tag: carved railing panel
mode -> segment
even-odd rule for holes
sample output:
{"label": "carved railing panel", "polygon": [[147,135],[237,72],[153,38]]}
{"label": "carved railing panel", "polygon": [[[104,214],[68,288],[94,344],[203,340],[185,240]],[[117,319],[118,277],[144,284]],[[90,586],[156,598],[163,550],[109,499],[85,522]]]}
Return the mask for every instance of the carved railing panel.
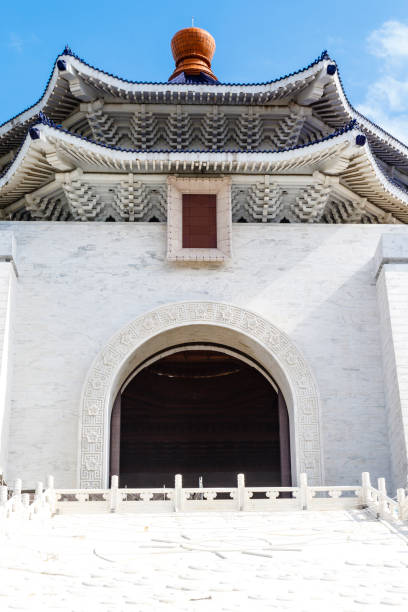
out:
{"label": "carved railing panel", "polygon": [[244,475],[238,475],[238,487],[213,487],[183,488],[181,476],[177,475],[174,488],[117,488],[117,477],[113,476],[111,489],[55,489],[50,476],[46,490],[39,482],[34,494],[22,493],[21,480],[17,480],[12,491],[5,486],[0,486],[0,528],[8,520],[31,520],[39,517],[48,518],[56,513],[141,512],[237,511],[335,510],[364,508],[379,518],[391,521],[401,521],[408,520],[408,498],[404,489],[398,489],[397,498],[393,499],[387,495],[384,478],[379,479],[377,489],[371,485],[368,473],[363,473],[361,486],[308,486],[306,474],[300,474],[300,483],[298,487],[245,487]]}

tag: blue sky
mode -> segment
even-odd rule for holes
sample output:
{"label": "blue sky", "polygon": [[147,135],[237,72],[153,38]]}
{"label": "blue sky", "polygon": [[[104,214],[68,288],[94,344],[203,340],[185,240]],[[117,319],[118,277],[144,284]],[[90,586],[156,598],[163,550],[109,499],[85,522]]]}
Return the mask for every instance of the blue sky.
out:
{"label": "blue sky", "polygon": [[85,0],[66,3],[44,0],[40,3],[24,0],[8,2],[2,5],[0,29],[0,59],[1,73],[0,124],[31,104],[41,96],[55,59],[66,44],[90,64],[131,80],[166,81],[173,67],[169,40],[178,29],[191,25],[191,16],[195,18],[195,25],[208,29],[215,37],[217,46],[212,68],[219,79],[226,82],[256,82],[270,80],[306,65],[327,48],[331,56],[337,61],[347,94],[353,105],[404,141],[408,142],[408,0],[361,0],[303,1],[243,0],[171,1]]}

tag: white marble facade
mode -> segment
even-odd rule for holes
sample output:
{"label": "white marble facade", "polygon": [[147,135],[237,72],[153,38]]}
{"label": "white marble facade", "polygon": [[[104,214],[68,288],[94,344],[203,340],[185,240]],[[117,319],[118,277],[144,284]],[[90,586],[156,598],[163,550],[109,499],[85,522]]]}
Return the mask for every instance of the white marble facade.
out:
{"label": "white marble facade", "polygon": [[[402,225],[232,224],[232,258],[220,263],[171,262],[166,258],[167,238],[165,223],[1,222],[0,227],[1,310],[3,350],[1,372],[3,441],[8,441],[8,454],[2,456],[8,481],[22,475],[28,487],[52,472],[59,487],[78,486],[79,424],[83,389],[94,360],[112,336],[135,319],[161,306],[182,301],[220,302],[257,313],[288,336],[304,358],[316,383],[319,402],[323,481],[335,484],[357,484],[362,471],[369,471],[373,478],[384,476],[395,486],[403,486],[406,475],[406,367],[408,352],[405,340],[408,303],[406,295],[408,228]],[[374,257],[382,236],[382,246]]]}

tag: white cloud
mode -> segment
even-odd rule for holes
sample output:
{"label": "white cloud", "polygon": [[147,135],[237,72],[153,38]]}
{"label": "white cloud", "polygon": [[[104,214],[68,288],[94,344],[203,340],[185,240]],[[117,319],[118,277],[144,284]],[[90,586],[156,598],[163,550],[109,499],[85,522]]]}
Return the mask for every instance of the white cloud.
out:
{"label": "white cloud", "polygon": [[367,39],[368,51],[378,59],[379,78],[369,87],[365,99],[357,108],[360,112],[391,133],[398,139],[408,143],[408,25],[397,21],[387,21],[381,27],[370,34]]}
{"label": "white cloud", "polygon": [[10,33],[8,46],[13,49],[19,53],[23,53],[24,42],[22,38],[14,33]]}
{"label": "white cloud", "polygon": [[27,50],[27,48],[40,42],[40,40],[35,33],[31,33],[29,37],[23,38],[18,34],[14,32],[10,32],[8,42],[6,41],[1,44],[4,46],[6,46],[20,54]]}
{"label": "white cloud", "polygon": [[361,104],[356,107],[359,112],[370,119],[379,126],[399,140],[407,144],[408,144],[408,113],[402,113],[396,116],[392,116],[383,110],[379,105],[374,102],[373,104],[367,103]]}
{"label": "white cloud", "polygon": [[407,57],[408,55],[408,26],[398,21],[387,21],[378,29],[373,31],[369,36],[367,40],[370,53],[379,57],[393,59]]}

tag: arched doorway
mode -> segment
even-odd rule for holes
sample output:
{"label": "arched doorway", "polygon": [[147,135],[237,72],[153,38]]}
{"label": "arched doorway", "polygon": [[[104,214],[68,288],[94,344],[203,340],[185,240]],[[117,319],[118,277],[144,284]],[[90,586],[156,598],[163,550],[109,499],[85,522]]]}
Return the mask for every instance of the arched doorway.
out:
{"label": "arched doorway", "polygon": [[277,386],[262,370],[260,366],[226,348],[191,344],[167,350],[130,375],[117,396],[111,415],[110,474],[119,474],[121,487],[172,487],[175,473],[182,473],[185,486],[198,486],[200,476],[205,486],[232,486],[238,473],[245,473],[247,484],[252,486],[291,485],[289,429],[289,419],[284,399]]}
{"label": "arched doorway", "polygon": [[290,426],[292,483],[297,484],[300,472],[307,472],[310,484],[319,485],[324,483],[320,426],[320,406],[318,390],[314,377],[306,360],[289,336],[280,330],[268,320],[251,311],[234,305],[215,302],[194,301],[167,304],[144,314],[125,325],[101,348],[89,370],[84,384],[79,413],[78,482],[80,488],[103,488],[109,485],[109,468],[110,424],[112,409],[116,398],[125,381],[151,358],[171,347],[193,342],[219,344],[237,351],[242,355],[257,362],[276,382],[286,401]]}

